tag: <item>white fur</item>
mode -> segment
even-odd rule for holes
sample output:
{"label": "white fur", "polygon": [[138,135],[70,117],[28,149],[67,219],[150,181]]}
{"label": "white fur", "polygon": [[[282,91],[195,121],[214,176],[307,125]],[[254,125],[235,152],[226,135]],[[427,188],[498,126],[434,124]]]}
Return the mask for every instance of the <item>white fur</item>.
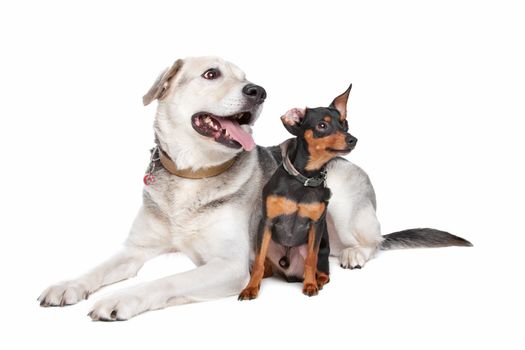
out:
{"label": "white fur", "polygon": [[380,232],[380,225],[375,213],[375,195],[368,177],[362,169],[350,162],[342,161],[330,162],[327,168],[327,186],[331,189],[332,195],[328,209],[328,226],[331,251],[331,255],[339,255],[341,266],[345,268],[363,267],[367,261],[375,255],[383,238]]}
{"label": "white fur", "polygon": [[[90,317],[95,320],[125,320],[146,311],[189,302],[235,295],[244,287],[249,277],[250,236],[249,227],[254,204],[263,187],[259,183],[233,203],[228,203],[203,214],[196,210],[200,203],[206,203],[230,192],[237,192],[248,177],[261,178],[256,151],[251,151],[242,170],[225,189],[211,180],[185,180],[169,175],[159,179],[159,185],[145,187],[146,194],[156,205],[154,210],[144,205],[139,211],[124,248],[121,252],[75,280],[63,282],[46,289],[39,298],[44,306],[74,304],[102,287],[134,276],[146,260],[167,252],[179,251],[190,257],[197,266],[195,269],[129,288],[103,298],[94,304]],[[239,150],[225,147],[195,132],[189,121],[194,113],[205,111],[218,115],[230,115],[241,111],[243,102],[242,89],[248,82],[243,72],[234,65],[214,57],[186,58],[182,67],[170,83],[166,97],[159,102],[154,127],[163,148],[180,168],[200,168],[212,166],[232,158]],[[376,218],[373,190],[365,173],[355,165],[342,161],[336,161],[328,169],[328,184],[334,194],[328,209],[330,238],[333,254],[338,254],[344,267],[363,266],[374,254],[382,238],[379,232],[379,224]],[[222,78],[215,81],[204,80],[200,75],[212,66],[222,71]],[[251,110],[256,117],[260,112],[261,106]]]}
{"label": "white fur", "polygon": [[[229,115],[242,111],[243,101],[242,89],[248,82],[243,72],[233,64],[216,57],[186,58],[180,73],[176,76],[171,85],[169,96],[158,103],[155,131],[166,140],[177,140],[177,142],[167,142],[163,145],[179,168],[191,168],[195,169],[213,166],[225,162],[241,150],[222,147],[195,132],[191,125],[190,118],[195,112],[206,111],[216,115]],[[218,68],[222,73],[221,78],[210,81],[202,78],[201,74],[210,67]],[[259,115],[262,107],[258,106],[254,111],[255,117]],[[243,127],[249,131],[249,126]]]}

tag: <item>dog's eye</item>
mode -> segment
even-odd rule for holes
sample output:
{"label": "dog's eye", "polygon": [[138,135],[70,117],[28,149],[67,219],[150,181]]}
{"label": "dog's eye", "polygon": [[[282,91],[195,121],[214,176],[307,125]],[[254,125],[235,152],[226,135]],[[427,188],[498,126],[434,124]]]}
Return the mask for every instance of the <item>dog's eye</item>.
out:
{"label": "dog's eye", "polygon": [[328,126],[326,122],[322,121],[318,123],[316,127],[319,130],[326,130],[326,129]]}
{"label": "dog's eye", "polygon": [[217,79],[221,74],[219,70],[214,68],[210,68],[212,69],[209,69],[202,74],[202,77],[209,80]]}
{"label": "dog's eye", "polygon": [[342,124],[344,131],[348,131],[348,124],[347,120],[344,120],[342,123]]}

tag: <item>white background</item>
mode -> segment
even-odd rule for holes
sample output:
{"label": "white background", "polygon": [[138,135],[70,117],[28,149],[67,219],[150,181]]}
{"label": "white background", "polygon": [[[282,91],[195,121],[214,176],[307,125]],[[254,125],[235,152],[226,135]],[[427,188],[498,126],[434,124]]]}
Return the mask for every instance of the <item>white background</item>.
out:
{"label": "white background", "polygon": [[[315,2],[211,1],[126,2],[20,1],[0,4],[0,84],[1,220],[1,348],[105,349],[114,348],[348,348],[431,349],[480,348],[523,349],[524,185],[523,153],[525,70],[523,10],[518,1],[360,2]],[[87,301],[67,308],[40,308],[35,299],[46,285],[79,274],[113,253],[125,238],[141,199],[142,178],[153,142],[152,123],[155,106],[142,107],[141,98],[161,70],[179,57],[215,54],[232,61],[246,71],[249,79],[267,88],[268,98],[253,135],[259,145],[274,145],[288,136],[277,118],[290,107],[326,105],[352,81],[354,85],[349,104],[350,129],[360,142],[349,158],[368,172],[376,189],[383,232],[425,226],[444,229],[471,240],[476,247],[386,252],[359,271],[341,270],[333,260],[332,281],[315,299],[302,296],[299,285],[275,280],[265,280],[259,300],[240,303],[234,298],[183,306],[144,314],[130,321],[110,324],[91,322],[85,315],[99,296],[121,287],[191,268],[191,262],[179,255],[161,257],[147,264],[136,279],[98,292]]]}

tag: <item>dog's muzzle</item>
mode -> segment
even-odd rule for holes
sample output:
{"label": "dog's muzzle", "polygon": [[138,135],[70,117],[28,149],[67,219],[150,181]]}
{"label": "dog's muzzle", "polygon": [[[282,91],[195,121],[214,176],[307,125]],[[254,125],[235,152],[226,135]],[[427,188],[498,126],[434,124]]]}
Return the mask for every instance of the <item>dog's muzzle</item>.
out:
{"label": "dog's muzzle", "polygon": [[267,96],[266,90],[262,87],[258,85],[249,83],[251,84],[246,84],[242,90],[243,95],[255,105],[258,105],[263,103]]}

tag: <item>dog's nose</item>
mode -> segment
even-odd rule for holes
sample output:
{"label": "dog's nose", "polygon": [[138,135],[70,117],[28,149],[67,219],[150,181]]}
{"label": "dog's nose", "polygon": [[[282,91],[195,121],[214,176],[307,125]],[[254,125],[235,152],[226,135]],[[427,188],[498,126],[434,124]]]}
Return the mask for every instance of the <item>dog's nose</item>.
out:
{"label": "dog's nose", "polygon": [[356,143],[357,143],[358,139],[353,136],[349,134],[346,137],[346,141],[347,145],[351,147],[355,147]]}
{"label": "dog's nose", "polygon": [[248,98],[252,100],[255,104],[259,104],[263,103],[267,95],[265,90],[263,87],[253,84],[246,84],[242,90],[243,94]]}

